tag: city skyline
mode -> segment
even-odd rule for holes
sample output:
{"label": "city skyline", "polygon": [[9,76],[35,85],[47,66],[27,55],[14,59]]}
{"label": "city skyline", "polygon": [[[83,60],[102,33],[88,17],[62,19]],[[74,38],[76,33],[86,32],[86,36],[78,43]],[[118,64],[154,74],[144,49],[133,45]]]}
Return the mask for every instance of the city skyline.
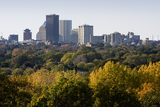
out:
{"label": "city skyline", "polygon": [[117,31],[123,34],[127,34],[129,32],[133,32],[136,34],[140,35],[141,39],[147,38],[152,39],[152,34],[154,40],[158,40],[158,35],[160,35],[159,29],[160,21],[159,22],[160,16],[159,14],[160,8],[159,6],[160,2],[159,0],[133,0],[135,1],[123,0],[120,1],[116,0],[113,1],[109,0],[86,0],[88,1],[83,0],[79,1],[71,0],[66,1],[62,0],[57,1],[55,0],[49,0],[43,1],[33,0],[35,1],[28,0],[29,5],[23,1],[17,0],[12,1],[8,0],[9,1],[1,1],[0,14],[1,12],[0,23],[0,33],[3,33],[3,36],[6,40],[10,34],[15,34],[19,35],[19,41],[23,41],[23,30],[29,28],[32,32],[32,38],[36,40],[36,35],[39,30],[39,28],[44,21],[45,21],[46,15],[55,14],[59,15],[59,20],[72,20],[72,28],[78,28],[78,26],[85,24],[94,25],[94,35],[98,35],[109,34]]}

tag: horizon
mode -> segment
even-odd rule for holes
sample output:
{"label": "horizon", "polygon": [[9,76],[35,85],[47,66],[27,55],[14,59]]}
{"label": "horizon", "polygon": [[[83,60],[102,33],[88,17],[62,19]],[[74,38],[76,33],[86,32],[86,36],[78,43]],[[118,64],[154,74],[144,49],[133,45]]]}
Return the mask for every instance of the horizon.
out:
{"label": "horizon", "polygon": [[59,20],[72,20],[72,29],[77,29],[81,25],[87,24],[89,25],[93,25],[94,32],[93,36],[100,36],[104,34],[108,34],[116,32],[127,35],[128,32],[132,32],[136,35],[140,35],[140,39],[145,40],[145,38],[149,38],[151,40],[159,40],[159,36],[160,34],[159,30],[160,20],[159,22],[160,17],[159,13],[160,9],[159,5],[160,1],[156,0],[140,0],[142,1],[136,0],[132,1],[124,0],[119,1],[117,0],[112,1],[110,0],[86,0],[88,1],[83,0],[79,1],[71,0],[66,1],[62,0],[57,1],[55,0],[48,0],[44,1],[34,0],[35,1],[29,0],[26,2],[20,0],[16,0],[12,1],[8,0],[9,1],[1,1],[0,14],[1,12],[0,23],[0,33],[3,33],[3,38],[8,39],[9,35],[14,34],[18,34],[18,41],[23,41],[23,33],[26,28],[30,29],[32,33],[32,39],[36,39],[36,35],[38,32],[40,27],[46,19],[46,15],[53,14],[59,15]]}

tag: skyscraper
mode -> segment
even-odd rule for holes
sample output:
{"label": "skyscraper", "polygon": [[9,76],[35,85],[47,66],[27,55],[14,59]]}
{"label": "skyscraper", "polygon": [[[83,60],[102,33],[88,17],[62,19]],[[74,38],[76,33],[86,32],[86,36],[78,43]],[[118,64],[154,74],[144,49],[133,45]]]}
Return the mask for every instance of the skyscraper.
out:
{"label": "skyscraper", "polygon": [[18,35],[13,35],[15,34],[11,35],[10,35],[8,39],[11,44],[12,40],[14,40],[18,42]]}
{"label": "skyscraper", "polygon": [[32,34],[29,29],[25,29],[24,32],[24,40],[27,40],[32,39]]}
{"label": "skyscraper", "polygon": [[111,36],[111,41],[110,43],[112,46],[119,45],[123,42],[122,41],[121,34],[119,32],[115,32],[110,34]]}
{"label": "skyscraper", "polygon": [[46,40],[46,22],[42,23],[44,24],[39,28],[39,40],[42,40],[44,43]]}
{"label": "skyscraper", "polygon": [[66,43],[70,43],[71,39],[70,37],[72,26],[72,21],[70,20],[60,20],[59,23],[59,32],[62,37],[62,41]]}
{"label": "skyscraper", "polygon": [[82,45],[86,45],[88,41],[89,43],[90,41],[90,35],[93,35],[93,26],[87,25],[81,25],[83,26],[79,26],[79,33],[78,42]]}
{"label": "skyscraper", "polygon": [[52,14],[54,15],[46,15],[46,41],[49,40],[56,42],[60,41],[59,40],[59,15]]}

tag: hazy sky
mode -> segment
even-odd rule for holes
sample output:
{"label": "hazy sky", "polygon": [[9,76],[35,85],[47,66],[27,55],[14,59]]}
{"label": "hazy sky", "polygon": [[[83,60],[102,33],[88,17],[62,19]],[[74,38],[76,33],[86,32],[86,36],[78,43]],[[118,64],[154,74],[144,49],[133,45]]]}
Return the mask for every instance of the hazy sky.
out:
{"label": "hazy sky", "polygon": [[3,37],[7,39],[10,34],[19,34],[19,41],[23,41],[23,31],[27,28],[31,29],[33,39],[36,39],[36,35],[39,30],[39,28],[43,23],[46,19],[46,15],[55,14],[59,15],[59,20],[72,20],[72,28],[78,28],[79,25],[88,24],[94,26],[94,35],[110,34],[116,31],[126,35],[129,31],[141,36],[141,39],[149,38],[152,39],[152,35],[157,41],[158,34],[160,40],[160,0],[0,0],[0,32],[3,32]]}

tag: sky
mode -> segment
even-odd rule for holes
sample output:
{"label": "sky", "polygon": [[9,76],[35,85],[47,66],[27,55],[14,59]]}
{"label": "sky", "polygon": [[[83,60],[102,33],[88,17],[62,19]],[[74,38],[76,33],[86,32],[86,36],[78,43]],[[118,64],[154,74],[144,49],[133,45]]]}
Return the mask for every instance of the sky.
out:
{"label": "sky", "polygon": [[94,29],[94,36],[100,36],[104,34],[109,34],[115,32],[119,32],[123,34],[127,34],[129,32],[134,32],[135,35],[140,35],[140,37],[143,41],[146,37],[147,38],[155,40],[160,40],[160,0],[0,0],[0,35],[4,35],[3,36],[6,40],[10,34],[19,34],[19,41],[23,41],[23,33],[26,28],[30,29],[32,33],[32,38],[36,40],[36,35],[39,30],[40,26],[43,24],[46,19],[46,15],[54,14],[59,15],[59,20],[72,20],[72,28],[78,28],[78,26],[86,24],[93,25]]}

